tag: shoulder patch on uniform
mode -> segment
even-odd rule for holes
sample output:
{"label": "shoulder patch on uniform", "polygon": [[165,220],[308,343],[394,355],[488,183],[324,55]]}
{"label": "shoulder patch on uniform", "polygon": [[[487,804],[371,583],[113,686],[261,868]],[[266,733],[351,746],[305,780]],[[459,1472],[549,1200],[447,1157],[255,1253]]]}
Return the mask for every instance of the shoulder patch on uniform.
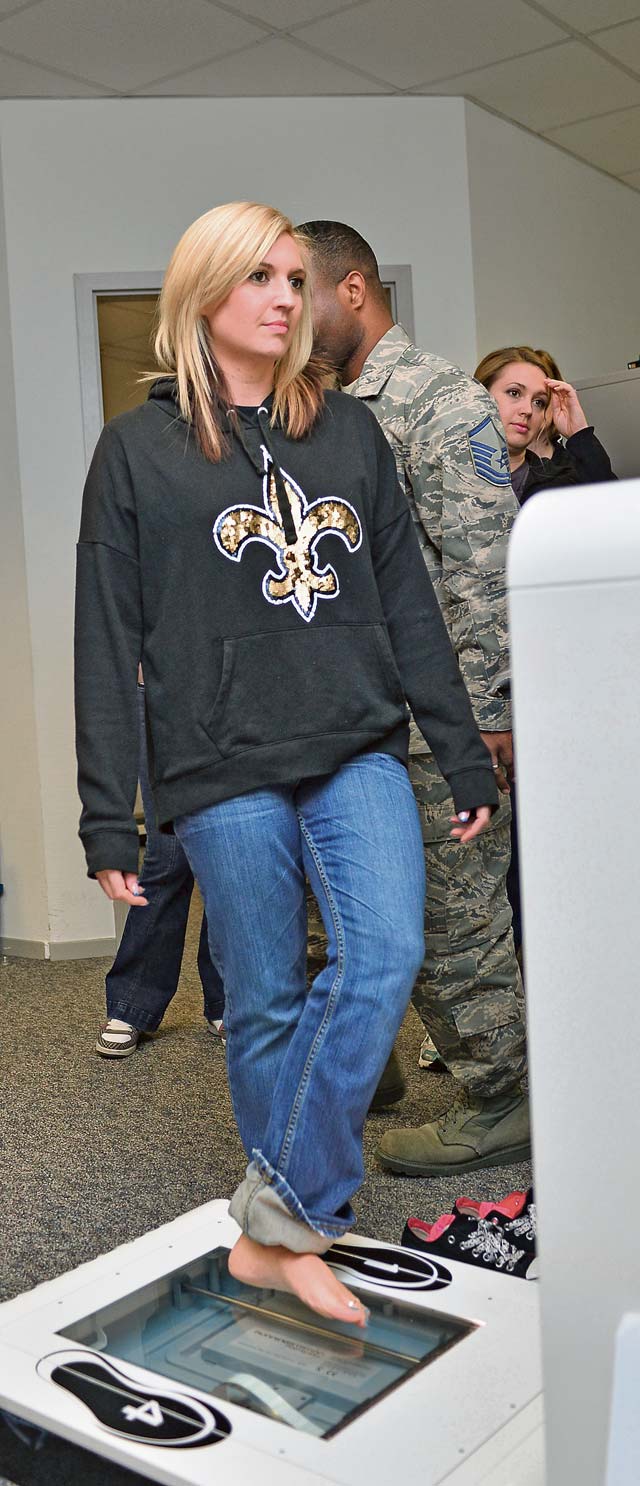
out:
{"label": "shoulder patch on uniform", "polygon": [[511,479],[507,448],[503,433],[499,430],[491,416],[487,415],[483,420],[468,433],[468,441],[473,465],[477,475],[487,482],[497,486],[508,486]]}

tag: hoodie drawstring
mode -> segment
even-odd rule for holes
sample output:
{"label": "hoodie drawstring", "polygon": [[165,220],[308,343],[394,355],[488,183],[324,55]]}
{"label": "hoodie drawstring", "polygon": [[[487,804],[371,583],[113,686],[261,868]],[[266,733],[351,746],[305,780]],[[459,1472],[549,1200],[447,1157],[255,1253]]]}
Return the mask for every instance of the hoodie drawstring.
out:
{"label": "hoodie drawstring", "polygon": [[[290,504],[283,475],[274,450],[269,423],[269,410],[262,405],[257,411],[258,426],[271,460],[278,507],[286,540],[289,545],[295,545],[297,537]],[[258,474],[263,477],[264,471],[257,458],[249,447],[243,432],[240,419],[233,409],[229,409],[229,421],[233,431]]]}

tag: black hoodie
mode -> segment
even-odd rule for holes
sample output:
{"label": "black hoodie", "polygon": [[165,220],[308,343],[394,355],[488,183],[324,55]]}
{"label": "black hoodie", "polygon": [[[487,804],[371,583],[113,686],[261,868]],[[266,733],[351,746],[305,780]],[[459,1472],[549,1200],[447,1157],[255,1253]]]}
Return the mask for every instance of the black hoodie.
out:
{"label": "black hoodie", "polygon": [[331,392],[311,433],[297,442],[269,424],[271,397],[263,410],[238,410],[230,455],[215,465],[204,457],[177,408],[172,381],[155,383],[146,404],[113,420],[103,429],[86,482],[78,554],[76,606],[76,698],[79,787],[83,805],[80,829],[91,875],[102,869],[137,871],[138,841],[133,811],[138,769],[135,696],[137,664],[143,660],[151,782],[159,825],[235,795],[331,772],[359,752],[374,748],[407,758],[407,699],[461,810],[497,801],[490,756],[482,743],[397,478],[394,457],[374,417],[362,402]]}

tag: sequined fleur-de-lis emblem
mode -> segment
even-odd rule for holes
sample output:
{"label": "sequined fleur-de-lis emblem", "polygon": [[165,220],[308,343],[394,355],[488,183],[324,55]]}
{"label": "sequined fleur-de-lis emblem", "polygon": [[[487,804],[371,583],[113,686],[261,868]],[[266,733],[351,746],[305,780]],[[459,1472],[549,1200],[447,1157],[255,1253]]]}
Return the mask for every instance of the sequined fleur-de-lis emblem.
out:
{"label": "sequined fleur-de-lis emblem", "polygon": [[263,596],[272,604],[291,603],[306,622],[311,621],[315,613],[318,598],[335,599],[340,591],[338,576],[331,565],[320,567],[316,549],[321,537],[331,534],[339,536],[353,553],[361,546],[362,530],[357,513],[347,501],[328,498],[309,503],[299,485],[283,470],[283,478],[289,502],[295,534],[295,542],[288,542],[280,515],[270,457],[264,450],[263,506],[231,506],[216,519],[213,532],[217,547],[225,556],[239,562],[249,542],[263,542],[272,549],[277,559],[277,571],[269,570],[262,581]]}

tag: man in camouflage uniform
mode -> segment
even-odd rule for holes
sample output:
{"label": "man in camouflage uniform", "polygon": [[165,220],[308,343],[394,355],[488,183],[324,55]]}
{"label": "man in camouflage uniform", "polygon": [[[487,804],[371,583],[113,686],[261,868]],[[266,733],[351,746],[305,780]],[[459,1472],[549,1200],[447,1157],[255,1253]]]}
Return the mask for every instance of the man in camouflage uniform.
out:
{"label": "man in camouflage uniform", "polygon": [[[321,221],[303,224],[311,256],[317,343],[338,369],[344,391],[364,399],[378,419],[394,451],[400,481],[411,507],[421,548],[443,612],[478,723],[504,792],[513,769],[505,579],[507,539],[519,507],[512,491],[504,435],[493,399],[459,368],[415,347],[390,314],[373,251],[360,235],[344,224]],[[412,723],[409,768],[421,815],[427,867],[426,958],[413,998],[443,1061],[465,1091],[441,1119],[416,1129],[386,1133],[376,1154],[392,1170],[427,1175],[458,1172],[523,1158],[530,1153],[528,1106],[520,1081],[527,1065],[523,989],[514,947],[505,881],[510,859],[510,804],[506,791],[487,831],[464,847],[449,835],[454,809],[449,789],[424,741]]]}

